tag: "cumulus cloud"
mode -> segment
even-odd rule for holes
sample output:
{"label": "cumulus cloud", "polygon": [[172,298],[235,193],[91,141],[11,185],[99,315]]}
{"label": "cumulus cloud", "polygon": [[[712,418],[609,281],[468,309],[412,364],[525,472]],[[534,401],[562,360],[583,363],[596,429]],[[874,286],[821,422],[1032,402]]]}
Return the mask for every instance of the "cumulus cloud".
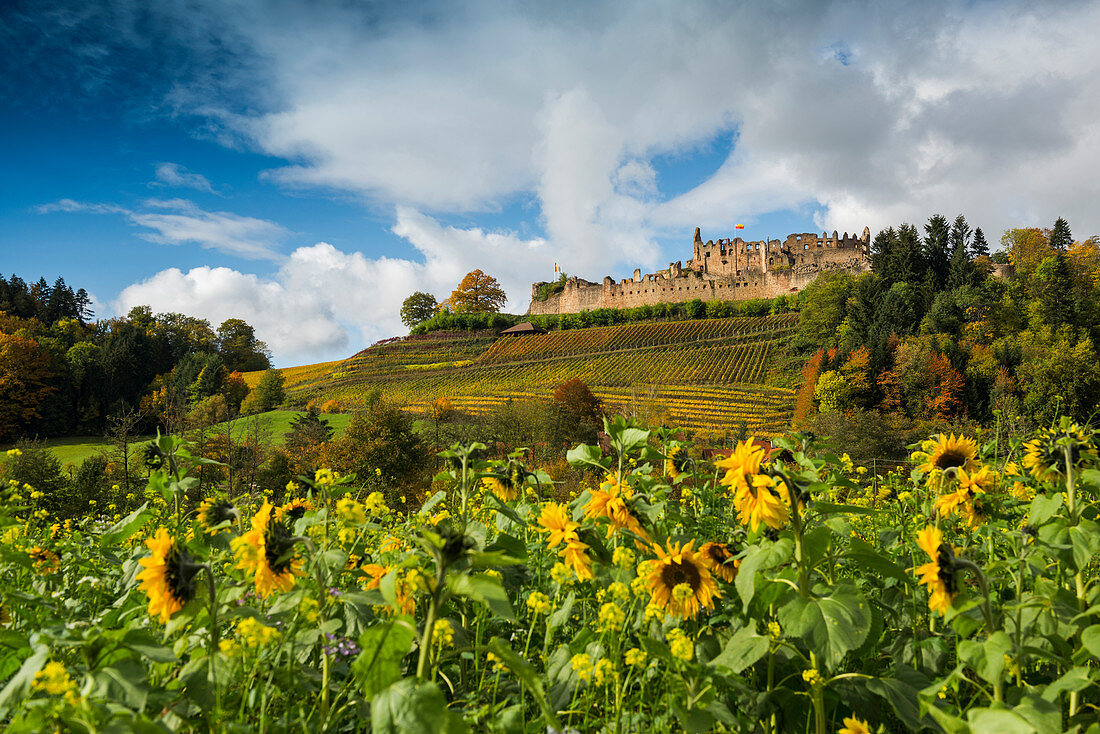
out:
{"label": "cumulus cloud", "polygon": [[114,204],[90,203],[65,199],[35,207],[38,214],[75,213],[118,214],[142,229],[138,236],[153,243],[167,245],[196,244],[204,248],[247,259],[279,260],[278,244],[287,239],[290,233],[287,229],[272,221],[243,216],[229,212],[210,212],[202,209],[189,200],[149,198],[143,201],[139,210],[128,209]]}
{"label": "cumulus cloud", "polygon": [[217,193],[207,178],[201,174],[193,172],[178,164],[167,162],[158,165],[155,172],[155,180],[152,185],[160,185],[172,187],[189,188],[208,193]]}
{"label": "cumulus cloud", "polygon": [[415,290],[428,291],[443,300],[466,272],[479,267],[498,278],[509,297],[508,308],[525,308],[531,282],[550,271],[553,256],[544,239],[524,240],[509,232],[487,232],[477,228],[463,229],[445,225],[411,208],[400,208],[392,231],[410,244],[418,258],[367,257],[358,252],[344,252],[325,242],[295,249],[272,276],[263,277],[223,267],[199,267],[186,272],[171,268],[124,289],[113,304],[115,313],[125,313],[134,305],[148,305],[156,312],[183,312],[210,320],[215,326],[230,317],[243,318],[256,328],[258,336],[269,344],[280,364],[339,358],[378,339],[405,331],[398,317],[401,302]]}

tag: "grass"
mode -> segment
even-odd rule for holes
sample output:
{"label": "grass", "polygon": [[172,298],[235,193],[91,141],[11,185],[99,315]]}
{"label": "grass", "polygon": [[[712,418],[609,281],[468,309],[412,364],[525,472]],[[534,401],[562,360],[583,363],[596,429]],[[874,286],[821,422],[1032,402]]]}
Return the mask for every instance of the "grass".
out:
{"label": "grass", "polygon": [[[76,436],[71,437],[44,439],[39,443],[51,451],[64,466],[76,467],[88,458],[100,452],[109,453],[114,449],[103,436]],[[302,411],[284,410],[274,410],[257,416],[270,431],[272,445],[283,445],[286,435],[290,433],[292,420]],[[341,435],[351,419],[350,414],[321,414],[334,430],[337,437]],[[140,444],[153,439],[153,434],[134,438],[134,444]],[[241,418],[234,421],[234,431],[241,431]],[[15,446],[13,444],[0,447],[2,451]],[[225,424],[216,424],[220,427]]]}

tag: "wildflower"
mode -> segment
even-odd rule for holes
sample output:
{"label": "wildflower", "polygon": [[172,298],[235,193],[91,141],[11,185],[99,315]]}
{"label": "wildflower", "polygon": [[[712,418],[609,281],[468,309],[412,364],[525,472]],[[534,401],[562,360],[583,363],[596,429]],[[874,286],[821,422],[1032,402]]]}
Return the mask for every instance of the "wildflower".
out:
{"label": "wildflower", "polygon": [[977,446],[974,440],[960,435],[956,437],[953,433],[949,436],[941,433],[938,437],[924,441],[919,452],[915,452],[912,456],[915,460],[923,462],[917,466],[918,471],[930,475],[950,469],[959,468],[971,471],[977,468]]}
{"label": "wildflower", "polygon": [[293,587],[299,564],[294,555],[294,540],[282,523],[272,522],[271,515],[273,508],[266,500],[261,508],[252,519],[252,529],[230,543],[237,560],[236,567],[252,574],[256,591],[265,598],[275,590],[286,591]]}
{"label": "wildflower", "polygon": [[854,717],[844,717],[843,721],[844,727],[838,730],[837,734],[870,734],[871,731],[867,722]]}
{"label": "wildflower", "polygon": [[360,649],[357,643],[350,639],[333,633],[325,633],[326,642],[330,643],[322,647],[325,654],[333,658],[348,658],[359,653]]}
{"label": "wildflower", "polygon": [[628,666],[637,667],[641,667],[646,664],[647,656],[645,651],[638,648],[632,648],[627,650],[624,656],[624,661]]}
{"label": "wildflower", "polygon": [[621,582],[613,582],[607,589],[607,593],[614,599],[621,602],[625,602],[629,600],[631,595],[630,588],[625,584]]}
{"label": "wildflower", "polygon": [[298,606],[298,613],[307,623],[312,624],[317,622],[320,616],[319,610],[321,604],[316,600],[310,597],[303,597]]}
{"label": "wildflower", "polygon": [[571,659],[571,667],[573,671],[577,673],[578,679],[583,682],[587,682],[591,679],[593,671],[593,664],[589,655],[584,653],[575,654]]}
{"label": "wildflower", "polygon": [[943,542],[941,531],[934,526],[930,525],[917,533],[917,544],[931,558],[930,562],[918,567],[916,571],[921,583],[926,584],[930,592],[929,609],[942,613],[949,608],[958,590],[954,567],[954,552],[950,545]]}
{"label": "wildflower", "polygon": [[803,679],[809,686],[814,687],[820,686],[824,684],[824,678],[817,669],[812,668],[803,671],[801,675]]}
{"label": "wildflower", "polygon": [[601,658],[595,665],[593,671],[594,682],[598,685],[603,685],[611,681],[614,677],[615,672],[614,665],[608,658]]}
{"label": "wildflower", "polygon": [[237,634],[246,647],[257,648],[265,646],[269,643],[278,640],[281,636],[279,630],[273,627],[265,625],[252,617],[247,617],[240,620],[237,624]]}
{"label": "wildflower", "polygon": [[219,641],[219,650],[228,657],[232,657],[240,652],[240,646],[235,639],[227,638]]}
{"label": "wildflower", "polygon": [[539,615],[548,613],[551,609],[551,605],[549,597],[544,592],[534,591],[528,597],[526,601],[527,606],[533,614]]}
{"label": "wildflower", "polygon": [[625,621],[625,614],[621,608],[615,602],[607,602],[601,606],[598,616],[598,623],[600,632],[614,632],[620,629]]}
{"label": "wildflower", "polygon": [[740,441],[729,457],[718,461],[715,465],[717,468],[727,470],[721,481],[721,485],[730,486],[736,491],[743,488],[747,489],[752,478],[759,473],[761,464],[765,458],[765,454],[762,448],[755,445],[755,438],[751,437],[745,441]]}
{"label": "wildflower", "polygon": [[138,562],[145,568],[137,576],[141,581],[140,587],[149,597],[148,613],[166,623],[172,615],[193,598],[195,593],[195,577],[201,567],[193,563],[189,554],[182,550],[164,527],[158,529],[154,537],[147,539],[145,543],[153,555]]}
{"label": "wildflower", "polygon": [[612,554],[612,563],[617,567],[623,569],[627,569],[634,565],[636,555],[633,550],[623,547],[616,547]]}
{"label": "wildflower", "polygon": [[552,549],[561,543],[578,539],[576,531],[580,524],[570,519],[564,506],[554,502],[548,502],[543,507],[538,520],[539,532],[548,532],[547,544]]}
{"label": "wildflower", "polygon": [[644,611],[644,617],[646,621],[656,621],[663,622],[665,615],[666,617],[664,608],[651,600],[647,605]]}
{"label": "wildflower", "polygon": [[768,622],[768,632],[772,640],[777,641],[781,638],[782,631],[781,626],[775,620]]}
{"label": "wildflower", "polygon": [[231,502],[224,499],[207,498],[199,505],[197,517],[200,524],[206,532],[215,534],[220,532],[229,530],[228,526],[220,527],[238,517],[238,512]]}
{"label": "wildflower", "polygon": [[762,522],[771,528],[780,529],[786,525],[790,518],[789,493],[786,484],[782,481],[777,481],[765,474],[757,474],[743,486],[739,486],[734,497],[734,506],[738,513],[740,522],[756,531]]}
{"label": "wildflower", "polygon": [[48,575],[58,572],[60,565],[60,557],[53,551],[36,545],[30,548],[27,552],[30,557],[34,562],[37,572],[42,575]]}
{"label": "wildflower", "polygon": [[[693,549],[694,540],[682,545],[668,541],[667,550],[655,544],[654,548],[658,556],[647,578],[647,584],[654,604],[683,619],[694,618],[702,607],[712,608],[715,597],[720,595],[717,585],[707,567]],[[684,583],[690,592],[686,594],[681,592],[679,599],[673,594],[674,589]]]}
{"label": "wildflower", "polygon": [[34,690],[42,691],[51,696],[63,696],[65,701],[71,705],[75,705],[80,701],[75,684],[62,663],[55,661],[50,661],[34,675],[33,686]]}
{"label": "wildflower", "polygon": [[[364,502],[364,509],[373,515],[378,515],[385,514],[389,509],[385,501],[384,495],[379,491],[370,492]],[[445,509],[442,513],[446,513]]]}
{"label": "wildflower", "polygon": [[551,576],[552,580],[560,585],[564,585],[568,583],[572,580],[573,576],[568,566],[561,562],[557,562],[551,569]]}
{"label": "wildflower", "polygon": [[563,550],[559,552],[566,565],[570,567],[579,580],[588,580],[594,578],[591,559],[587,555],[588,545],[578,540],[570,539]]}
{"label": "wildflower", "polygon": [[16,458],[22,455],[21,449],[14,448],[7,451],[6,454],[9,458]]}
{"label": "wildflower", "polygon": [[451,647],[454,643],[454,630],[452,624],[447,620],[438,620],[433,624],[432,639],[433,646],[441,647]]}
{"label": "wildflower", "polygon": [[671,480],[676,480],[687,468],[690,464],[691,460],[687,453],[686,449],[680,444],[674,442],[670,447],[666,458],[664,468],[666,476]]}
{"label": "wildflower", "polygon": [[693,658],[694,647],[691,640],[681,628],[672,628],[666,635],[666,640],[668,643],[672,656],[684,661],[689,661]]}
{"label": "wildflower", "polygon": [[342,522],[348,525],[360,525],[365,524],[367,520],[364,505],[347,494],[336,502],[336,515]]}
{"label": "wildflower", "polygon": [[487,661],[492,663],[493,671],[500,674],[504,669],[503,661],[498,656],[491,652],[488,652],[486,656]]}
{"label": "wildflower", "polygon": [[700,547],[699,552],[702,561],[714,575],[727,582],[733,582],[741,563],[740,559],[733,559],[734,555],[726,543],[709,542]]}

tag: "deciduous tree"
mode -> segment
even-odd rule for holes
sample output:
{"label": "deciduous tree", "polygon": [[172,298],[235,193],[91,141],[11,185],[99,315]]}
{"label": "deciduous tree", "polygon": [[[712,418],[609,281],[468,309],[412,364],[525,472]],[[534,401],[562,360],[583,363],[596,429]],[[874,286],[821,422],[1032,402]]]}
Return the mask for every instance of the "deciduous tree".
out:
{"label": "deciduous tree", "polygon": [[405,325],[410,328],[431,318],[436,312],[438,305],[434,295],[424,292],[416,291],[403,301],[400,313],[400,318]]}
{"label": "deciduous tree", "polygon": [[461,313],[498,312],[507,300],[506,295],[495,278],[486,274],[479,268],[466,275],[448,299],[454,312]]}

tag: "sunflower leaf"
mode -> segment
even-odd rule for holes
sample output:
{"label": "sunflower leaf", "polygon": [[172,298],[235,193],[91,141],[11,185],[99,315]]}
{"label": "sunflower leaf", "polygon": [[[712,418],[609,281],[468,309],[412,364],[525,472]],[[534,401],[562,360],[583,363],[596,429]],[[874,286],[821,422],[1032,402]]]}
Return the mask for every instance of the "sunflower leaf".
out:
{"label": "sunflower leaf", "polygon": [[809,649],[817,651],[828,669],[833,670],[841,663],[847,653],[858,648],[863,642],[871,627],[871,616],[869,604],[860,592],[853,586],[845,584],[832,589],[817,587],[816,594],[828,590],[828,595],[807,598],[796,594],[778,610],[779,624],[790,634],[801,638]]}

